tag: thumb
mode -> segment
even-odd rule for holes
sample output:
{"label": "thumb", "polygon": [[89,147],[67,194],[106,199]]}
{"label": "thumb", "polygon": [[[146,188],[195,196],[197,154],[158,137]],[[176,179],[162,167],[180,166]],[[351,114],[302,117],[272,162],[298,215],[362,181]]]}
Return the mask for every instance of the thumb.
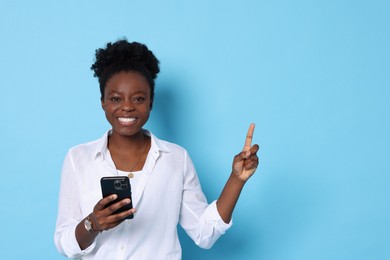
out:
{"label": "thumb", "polygon": [[251,154],[250,150],[246,151],[243,151],[236,155],[234,159],[234,162],[237,163],[242,161],[248,158]]}

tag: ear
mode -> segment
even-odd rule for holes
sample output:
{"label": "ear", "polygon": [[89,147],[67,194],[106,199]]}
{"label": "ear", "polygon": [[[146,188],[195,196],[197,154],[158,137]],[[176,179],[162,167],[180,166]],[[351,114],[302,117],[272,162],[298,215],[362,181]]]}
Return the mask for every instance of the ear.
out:
{"label": "ear", "polygon": [[155,100],[151,99],[150,104],[149,110],[151,111],[153,107],[153,101]]}
{"label": "ear", "polygon": [[103,110],[105,111],[105,104],[104,99],[105,98],[101,97],[101,105]]}

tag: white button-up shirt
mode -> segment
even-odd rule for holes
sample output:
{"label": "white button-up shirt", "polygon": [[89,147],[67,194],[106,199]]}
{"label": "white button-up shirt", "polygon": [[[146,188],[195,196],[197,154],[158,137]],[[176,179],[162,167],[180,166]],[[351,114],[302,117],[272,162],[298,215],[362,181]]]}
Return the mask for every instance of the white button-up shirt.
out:
{"label": "white button-up shirt", "polygon": [[107,150],[108,134],[95,141],[71,148],[65,158],[62,171],[57,222],[54,238],[56,246],[60,253],[70,258],[95,259],[181,259],[181,249],[177,233],[177,224],[179,223],[196,244],[203,248],[210,248],[214,243],[233,223],[224,223],[217,210],[215,201],[209,205],[203,193],[193,164],[186,150],[179,146],[159,139],[149,132],[144,132],[151,137],[151,147],[142,171],[138,173],[136,185],[132,184],[132,199],[133,205],[137,210],[132,220],[127,220],[111,230],[104,231],[98,235],[93,244],[84,250],[80,249],[75,236],[75,229],[79,222],[93,211],[93,208],[102,197],[100,183],[101,178],[107,176],[117,176],[118,172]]}

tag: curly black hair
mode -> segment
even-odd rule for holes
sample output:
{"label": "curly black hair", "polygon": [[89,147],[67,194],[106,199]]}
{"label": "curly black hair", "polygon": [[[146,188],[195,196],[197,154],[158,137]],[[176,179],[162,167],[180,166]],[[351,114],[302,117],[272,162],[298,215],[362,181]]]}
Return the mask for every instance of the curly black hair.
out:
{"label": "curly black hair", "polygon": [[100,85],[101,98],[104,98],[104,91],[107,81],[115,74],[124,71],[136,71],[142,74],[147,80],[150,86],[151,92],[151,100],[153,103],[154,97],[154,90],[155,80],[160,70],[159,67],[159,62],[152,52],[148,49],[146,45],[136,42],[129,43],[126,38],[112,43],[111,42],[107,43],[106,47],[97,49],[95,55],[95,63],[90,67],[94,72],[94,77],[97,77]]}

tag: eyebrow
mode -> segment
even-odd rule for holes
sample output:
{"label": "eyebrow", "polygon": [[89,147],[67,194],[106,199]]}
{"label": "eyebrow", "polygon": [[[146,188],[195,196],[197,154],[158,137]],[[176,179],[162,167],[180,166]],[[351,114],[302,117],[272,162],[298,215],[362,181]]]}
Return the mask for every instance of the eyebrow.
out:
{"label": "eyebrow", "polygon": [[[107,93],[108,95],[111,94],[122,94],[122,92],[114,90],[112,91],[111,91]],[[137,91],[130,94],[132,95],[141,94],[145,94],[146,96],[146,92],[144,91]]]}

